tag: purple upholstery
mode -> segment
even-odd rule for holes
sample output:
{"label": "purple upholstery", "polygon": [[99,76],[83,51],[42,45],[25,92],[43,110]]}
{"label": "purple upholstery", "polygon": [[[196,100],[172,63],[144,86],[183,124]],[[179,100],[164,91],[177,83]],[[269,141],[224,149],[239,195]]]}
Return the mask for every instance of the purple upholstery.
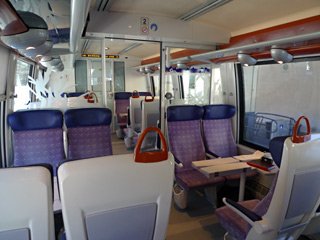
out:
{"label": "purple upholstery", "polygon": [[177,169],[178,172],[184,171],[192,169],[191,165],[192,161],[203,160],[206,158],[205,151],[201,135],[200,120],[193,120],[189,121],[180,121],[168,122],[168,133],[170,145],[170,149],[176,159],[177,158],[185,166],[181,169]]}
{"label": "purple upholstery", "polygon": [[63,137],[62,128],[55,129],[43,129],[37,130],[17,131],[13,133],[13,139],[14,161],[14,166],[23,166],[33,164],[43,163],[47,163],[53,166],[54,174],[56,176],[56,169],[59,164],[64,158]]}
{"label": "purple upholstery", "polygon": [[[119,98],[121,99],[115,99],[115,111],[117,118],[117,124],[122,127],[127,125],[128,119],[128,112],[129,102],[129,98],[125,99]],[[130,95],[131,97],[131,94]]]}
{"label": "purple upholstery", "polygon": [[217,177],[211,180],[195,169],[191,167],[192,161],[202,160],[206,159],[206,155],[201,133],[201,120],[203,111],[201,107],[195,106],[174,106],[169,108],[168,109],[168,116],[167,120],[169,143],[170,141],[170,150],[173,154],[175,158],[179,160],[183,164],[183,168],[176,168],[176,182],[182,187],[187,190],[191,188],[203,187],[220,183],[226,180],[222,177]]}
{"label": "purple upholstery", "polygon": [[208,178],[198,171],[193,169],[191,170],[187,170],[182,172],[178,172],[175,174],[176,180],[176,181],[182,188],[187,189],[187,190],[191,188],[202,187],[219,183],[224,182],[224,178],[222,177],[217,177],[208,179]]}
{"label": "purple upholstery", "polygon": [[228,157],[237,155],[237,149],[235,141],[233,136],[231,123],[231,119],[215,119],[213,120],[203,120],[203,125],[204,139],[206,147],[210,152],[212,152],[221,157]]}
{"label": "purple upholstery", "polygon": [[[252,227],[236,213],[232,210],[226,206],[216,209],[216,214],[221,224],[227,231],[230,235],[236,239],[240,240],[245,239],[248,232]],[[277,176],[276,175],[268,193],[261,201],[257,200],[257,199],[240,202],[239,203],[248,209],[252,211],[261,216],[265,215],[270,205],[275,188],[277,180]]]}
{"label": "purple upholstery", "polygon": [[84,127],[68,128],[68,159],[70,160],[87,158],[103,156],[108,155],[112,155],[111,134],[111,130],[109,125],[103,125],[99,126],[92,126]]}
{"label": "purple upholstery", "polygon": [[[219,208],[215,211],[215,213],[218,218],[220,223],[227,231],[231,236],[238,240],[244,240],[251,227],[246,221],[232,210],[226,206]],[[250,200],[241,202],[238,203],[240,204],[246,208],[250,210],[252,210],[258,205],[259,201],[259,200],[255,199],[254,200]]]}

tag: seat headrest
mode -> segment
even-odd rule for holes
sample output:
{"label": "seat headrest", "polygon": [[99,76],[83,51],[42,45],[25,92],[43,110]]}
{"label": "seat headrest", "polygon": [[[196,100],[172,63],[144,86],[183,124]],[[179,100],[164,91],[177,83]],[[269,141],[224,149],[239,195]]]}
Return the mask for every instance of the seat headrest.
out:
{"label": "seat headrest", "polygon": [[77,97],[82,95],[86,93],[84,92],[71,92],[67,93],[69,92],[65,92],[61,94],[61,97],[68,97],[66,98],[73,97]]}
{"label": "seat headrest", "polygon": [[125,99],[129,99],[132,95],[132,93],[130,92],[116,92],[115,95],[115,100]]}
{"label": "seat headrest", "polygon": [[273,159],[274,163],[280,168],[281,164],[282,154],[285,140],[291,136],[283,136],[279,137],[276,137],[271,140],[269,144],[269,150]]}
{"label": "seat headrest", "polygon": [[13,131],[17,131],[36,130],[45,129],[62,128],[63,122],[63,115],[61,111],[57,110],[29,110],[27,111],[20,111],[9,114],[7,120],[8,118],[8,123]]}
{"label": "seat headrest", "polygon": [[151,96],[153,95],[149,92],[139,92],[139,96]]}
{"label": "seat headrest", "polygon": [[99,125],[110,125],[112,118],[112,113],[110,109],[106,108],[82,108],[80,109],[70,109],[65,112],[65,123],[68,128],[73,127],[98,126]]}
{"label": "seat headrest", "polygon": [[235,114],[236,111],[234,106],[230,105],[223,104],[219,104],[217,105],[207,105],[203,107],[204,109],[204,114],[203,118],[204,120],[219,119],[225,119],[232,118]]}
{"label": "seat headrest", "polygon": [[202,107],[193,105],[182,105],[178,106],[169,106],[167,110],[167,120],[168,122],[177,121],[182,121],[199,120],[201,119],[203,115],[203,111],[204,111]]}

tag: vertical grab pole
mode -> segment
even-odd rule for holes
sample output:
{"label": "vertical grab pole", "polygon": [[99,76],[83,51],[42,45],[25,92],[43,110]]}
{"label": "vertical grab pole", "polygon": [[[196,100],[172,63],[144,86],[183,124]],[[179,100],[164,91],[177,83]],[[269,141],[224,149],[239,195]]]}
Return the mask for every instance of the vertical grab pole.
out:
{"label": "vertical grab pole", "polygon": [[106,78],[106,74],[105,57],[105,38],[101,39],[101,62],[102,66],[101,70],[102,78],[102,100],[104,106],[107,107],[107,95]]}

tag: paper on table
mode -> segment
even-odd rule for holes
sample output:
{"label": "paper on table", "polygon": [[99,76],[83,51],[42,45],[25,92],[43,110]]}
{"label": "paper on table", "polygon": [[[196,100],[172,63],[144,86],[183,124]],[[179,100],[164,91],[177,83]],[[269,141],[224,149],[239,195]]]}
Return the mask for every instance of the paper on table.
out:
{"label": "paper on table", "polygon": [[233,158],[234,158],[240,161],[248,161],[261,159],[264,155],[264,153],[258,150],[259,151],[255,151],[253,154],[245,155],[234,156]]}
{"label": "paper on table", "polygon": [[192,166],[196,168],[211,166],[217,165],[226,164],[232,163],[239,162],[239,160],[229,157],[230,158],[219,158],[207,160],[196,161],[192,162]]}

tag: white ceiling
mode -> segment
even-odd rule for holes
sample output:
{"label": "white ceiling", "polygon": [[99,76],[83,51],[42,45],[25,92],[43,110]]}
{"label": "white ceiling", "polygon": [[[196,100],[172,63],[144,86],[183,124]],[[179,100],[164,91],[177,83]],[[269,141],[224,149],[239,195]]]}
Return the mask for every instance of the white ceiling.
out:
{"label": "white ceiling", "polygon": [[[320,15],[320,0],[233,0],[228,3],[213,10],[193,20],[211,25],[228,31],[233,36],[239,35],[245,33],[313,16]],[[105,11],[127,13],[136,13],[146,15],[162,16],[177,19],[191,10],[211,0],[91,0],[91,8],[96,11],[100,4],[100,12],[105,5]],[[31,11],[43,17],[49,25],[49,29],[66,28],[70,26],[70,5],[71,0],[9,0],[17,10]],[[144,59],[154,55],[159,54],[159,44],[151,43],[142,43],[144,44],[127,52],[126,55]],[[132,45],[132,41],[107,40],[106,47],[110,47],[106,54],[117,54],[122,50]],[[96,40],[90,40],[85,50],[85,53],[100,53],[100,42]],[[84,48],[81,44],[79,49]]]}
{"label": "white ceiling", "polygon": [[[197,18],[191,21],[196,21],[213,25],[229,32],[234,36],[273,26],[313,16],[320,15],[320,0],[232,0],[232,1]],[[117,0],[109,0],[104,11],[127,13],[133,13],[158,16],[163,16],[177,19],[186,13],[198,6],[207,2],[207,0]],[[126,53],[127,55],[131,55],[137,57],[146,58],[159,53],[159,47],[154,44],[144,44]],[[105,44],[110,48],[110,54],[118,52],[127,47],[133,43],[121,43],[114,46],[115,42]],[[101,3],[100,10],[101,11],[107,0],[96,0],[91,5],[96,11]]]}

